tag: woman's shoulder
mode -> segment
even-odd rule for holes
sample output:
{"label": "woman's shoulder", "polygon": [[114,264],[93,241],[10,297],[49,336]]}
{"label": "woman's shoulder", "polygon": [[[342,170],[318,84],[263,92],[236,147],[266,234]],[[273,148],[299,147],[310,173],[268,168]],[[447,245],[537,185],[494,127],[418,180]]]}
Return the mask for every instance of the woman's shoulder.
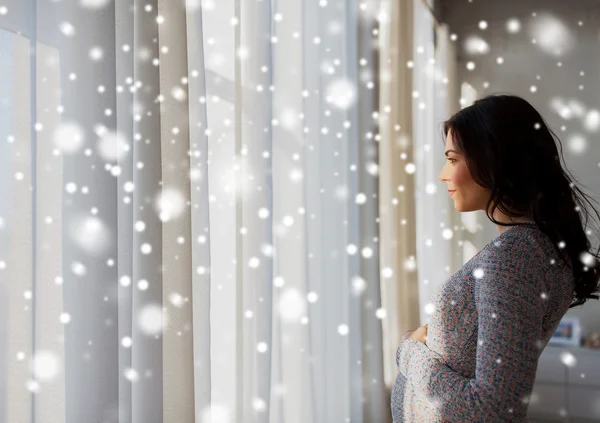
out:
{"label": "woman's shoulder", "polygon": [[551,263],[554,256],[552,241],[535,225],[520,225],[509,227],[485,246],[476,257],[479,264],[488,265],[498,264],[505,268],[508,267],[517,270],[522,266],[526,266],[529,270],[537,268],[541,270],[546,269]]}

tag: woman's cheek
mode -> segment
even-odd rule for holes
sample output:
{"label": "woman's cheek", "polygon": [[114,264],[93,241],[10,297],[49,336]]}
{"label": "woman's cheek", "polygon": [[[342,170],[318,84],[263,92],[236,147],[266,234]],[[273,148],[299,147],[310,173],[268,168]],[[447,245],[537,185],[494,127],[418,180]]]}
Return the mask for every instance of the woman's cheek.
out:
{"label": "woman's cheek", "polygon": [[459,165],[454,168],[453,176],[453,180],[455,184],[455,189],[457,187],[456,186],[462,184],[465,180],[465,174],[464,170],[461,165]]}

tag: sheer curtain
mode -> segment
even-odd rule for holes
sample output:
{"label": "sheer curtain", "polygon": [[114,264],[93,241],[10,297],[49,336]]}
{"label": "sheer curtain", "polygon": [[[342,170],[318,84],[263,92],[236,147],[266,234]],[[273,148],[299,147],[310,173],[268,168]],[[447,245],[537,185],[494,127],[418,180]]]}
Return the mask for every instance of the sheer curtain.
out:
{"label": "sheer curtain", "polygon": [[381,144],[380,164],[382,177],[380,182],[382,295],[384,307],[388,312],[388,319],[384,321],[384,357],[386,386],[391,389],[396,378],[395,353],[404,332],[426,323],[428,318],[428,302],[440,284],[462,264],[461,248],[454,235],[460,224],[460,218],[446,192],[446,188],[437,178],[445,161],[441,123],[459,108],[456,75],[456,51],[447,26],[438,24],[424,0],[398,1],[382,1],[382,14],[386,19],[381,22],[380,116]]}
{"label": "sheer curtain", "polygon": [[[436,25],[435,84],[436,89],[435,112],[437,135],[443,139],[443,122],[460,110],[460,100],[457,63],[457,50],[456,43],[452,40],[449,28],[446,24]],[[467,261],[461,254],[462,248],[461,236],[457,236],[456,232],[461,225],[461,219],[465,213],[458,212],[455,208],[453,202],[447,194],[447,185],[440,183],[440,192],[436,199],[439,203],[442,210],[444,228],[440,227],[447,252],[445,256],[444,269],[445,273],[442,281],[455,272]],[[434,160],[438,170],[436,176],[441,172],[441,168],[445,165],[445,140],[439,142],[434,149]],[[451,232],[444,229],[451,229]]]}
{"label": "sheer curtain", "polygon": [[382,323],[388,318],[381,304],[378,225],[379,137],[377,131],[378,1],[104,0],[8,0],[0,9],[0,143],[2,150],[1,260],[0,389],[0,422],[70,422],[383,422],[390,418],[383,374]]}
{"label": "sheer curtain", "polygon": [[410,65],[413,61],[414,47],[414,7],[412,1],[385,0],[380,7],[382,16],[380,44],[380,115],[381,151],[379,163],[381,171],[380,190],[380,209],[382,296],[383,305],[388,312],[388,317],[384,322],[384,362],[386,386],[391,390],[397,375],[395,355],[403,333],[419,326],[419,308],[415,242],[416,236],[414,190],[413,104],[412,95],[413,77]]}
{"label": "sheer curtain", "polygon": [[440,285],[462,265],[461,249],[458,243],[460,215],[456,210],[447,192],[447,186],[437,178],[445,162],[442,122],[459,110],[456,75],[456,53],[447,26],[439,24],[435,19],[425,1],[415,0],[415,53],[413,79],[414,115],[413,119],[415,159],[415,204],[417,216],[416,245],[419,274],[419,312],[421,325],[427,323],[434,306],[429,302]]}

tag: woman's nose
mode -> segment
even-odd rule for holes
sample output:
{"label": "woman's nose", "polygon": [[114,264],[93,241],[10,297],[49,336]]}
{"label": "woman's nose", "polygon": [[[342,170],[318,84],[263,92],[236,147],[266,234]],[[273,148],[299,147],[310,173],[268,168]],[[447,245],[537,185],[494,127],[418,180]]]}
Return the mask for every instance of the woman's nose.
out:
{"label": "woman's nose", "polygon": [[448,174],[450,173],[446,171],[448,163],[450,162],[446,161],[439,174],[438,177],[439,180],[444,183],[448,182],[450,179]]}
{"label": "woman's nose", "polygon": [[439,175],[438,174],[438,178],[441,182],[445,182],[446,180],[446,178],[444,176],[444,168],[442,168],[442,169]]}

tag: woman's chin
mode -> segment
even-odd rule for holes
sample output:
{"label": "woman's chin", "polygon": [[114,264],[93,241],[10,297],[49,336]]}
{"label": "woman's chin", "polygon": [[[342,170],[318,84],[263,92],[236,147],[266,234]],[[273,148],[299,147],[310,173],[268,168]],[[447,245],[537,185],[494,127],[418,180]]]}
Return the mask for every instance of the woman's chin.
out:
{"label": "woman's chin", "polygon": [[466,209],[462,206],[461,202],[454,199],[454,205],[455,209],[459,212],[463,212],[468,211],[470,210],[464,210]]}

